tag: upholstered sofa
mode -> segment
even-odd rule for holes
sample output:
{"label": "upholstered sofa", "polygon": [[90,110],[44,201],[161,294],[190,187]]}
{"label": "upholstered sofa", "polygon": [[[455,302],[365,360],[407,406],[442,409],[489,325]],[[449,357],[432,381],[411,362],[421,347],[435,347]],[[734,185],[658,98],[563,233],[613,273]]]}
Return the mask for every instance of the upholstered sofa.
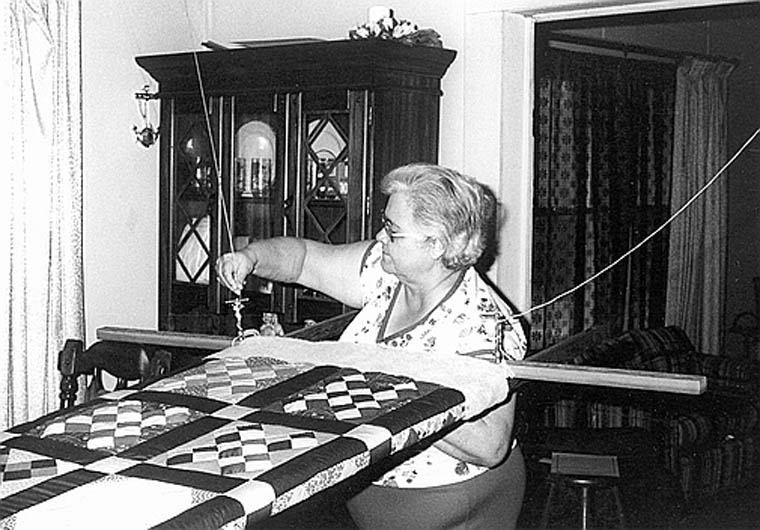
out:
{"label": "upholstered sofa", "polygon": [[569,341],[565,349],[561,343],[555,347],[555,361],[584,365],[704,375],[708,382],[706,394],[695,396],[583,386],[546,384],[532,385],[520,407],[528,427],[522,435],[528,444],[541,441],[548,429],[566,428],[577,434],[579,429],[593,429],[638,427],[654,434],[660,465],[676,478],[685,500],[694,501],[727,488],[744,484],[756,477],[760,424],[760,364],[697,352],[688,337],[679,327],[669,327],[629,331],[612,338],[601,338],[598,331],[582,340]]}

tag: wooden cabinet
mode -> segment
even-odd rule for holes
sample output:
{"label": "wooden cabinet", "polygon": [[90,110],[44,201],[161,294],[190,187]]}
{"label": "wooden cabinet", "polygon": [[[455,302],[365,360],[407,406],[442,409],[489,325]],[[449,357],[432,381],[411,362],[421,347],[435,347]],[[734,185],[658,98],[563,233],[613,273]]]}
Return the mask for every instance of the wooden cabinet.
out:
{"label": "wooden cabinet", "polygon": [[[282,235],[305,237],[330,243],[352,242],[372,237],[378,229],[383,200],[378,182],[389,169],[413,161],[438,161],[440,80],[457,53],[446,49],[408,46],[390,41],[353,41],[345,40],[137,57],[136,62],[158,81],[161,106],[160,145],[159,329],[233,335],[236,322],[226,301],[235,296],[216,282],[213,268],[216,257],[253,239]],[[321,320],[345,310],[337,302],[294,285],[277,285],[253,277],[247,283],[243,325],[257,328],[262,310],[278,312],[287,329],[308,319]]]}

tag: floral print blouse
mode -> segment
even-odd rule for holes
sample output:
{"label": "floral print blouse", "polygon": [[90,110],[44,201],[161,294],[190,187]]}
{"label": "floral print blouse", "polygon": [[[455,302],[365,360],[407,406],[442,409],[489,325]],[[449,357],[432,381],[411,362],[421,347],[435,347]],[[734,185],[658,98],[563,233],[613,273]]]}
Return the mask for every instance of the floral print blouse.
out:
{"label": "floral print blouse", "polygon": [[[360,343],[377,343],[396,348],[424,351],[434,351],[442,355],[465,354],[495,360],[493,353],[495,345],[495,315],[506,317],[508,325],[503,337],[503,350],[507,357],[514,360],[522,359],[526,350],[526,341],[521,325],[513,316],[507,305],[479,275],[473,267],[464,271],[457,282],[440,303],[418,322],[410,322],[409,326],[392,335],[384,336],[390,313],[401,286],[397,277],[384,271],[381,266],[382,245],[376,241],[368,250],[364,258],[360,277],[363,300],[363,307],[342,334],[341,340]],[[406,488],[434,487],[463,481],[485,472],[488,468],[462,461],[450,456],[434,446],[430,446],[383,475],[375,484],[383,486]]]}

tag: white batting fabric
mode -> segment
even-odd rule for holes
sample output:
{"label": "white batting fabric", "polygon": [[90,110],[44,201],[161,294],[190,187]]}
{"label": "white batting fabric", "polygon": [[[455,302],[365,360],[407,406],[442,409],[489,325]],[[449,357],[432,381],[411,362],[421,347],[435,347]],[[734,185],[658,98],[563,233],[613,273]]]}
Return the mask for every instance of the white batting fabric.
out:
{"label": "white batting fabric", "polygon": [[442,385],[460,391],[465,397],[465,420],[507,399],[509,370],[505,366],[461,355],[444,355],[395,349],[383,346],[332,341],[314,342],[282,337],[252,337],[212,355],[218,358],[230,358],[254,356],[270,356],[292,363],[309,363],[350,367],[365,372],[376,372],[409,377],[418,381],[425,381]]}

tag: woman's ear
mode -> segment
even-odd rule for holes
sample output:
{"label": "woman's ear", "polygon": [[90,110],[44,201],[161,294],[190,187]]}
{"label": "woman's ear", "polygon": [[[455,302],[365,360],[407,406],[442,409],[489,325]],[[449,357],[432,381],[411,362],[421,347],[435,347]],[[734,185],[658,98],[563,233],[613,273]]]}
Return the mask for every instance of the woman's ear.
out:
{"label": "woman's ear", "polygon": [[443,255],[445,251],[444,245],[439,238],[435,237],[431,237],[428,241],[428,246],[429,252],[433,260],[439,260]]}

